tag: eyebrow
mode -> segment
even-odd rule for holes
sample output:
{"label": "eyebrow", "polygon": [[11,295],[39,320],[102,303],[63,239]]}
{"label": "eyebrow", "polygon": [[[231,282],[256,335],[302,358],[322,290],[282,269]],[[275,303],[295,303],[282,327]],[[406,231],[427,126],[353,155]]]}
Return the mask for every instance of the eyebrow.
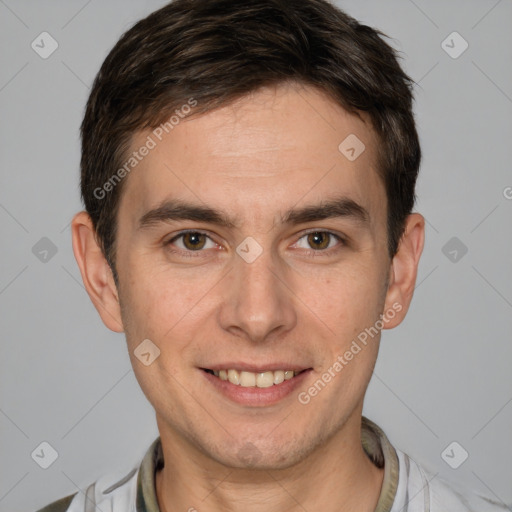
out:
{"label": "eyebrow", "polygon": [[[213,208],[176,199],[165,201],[157,207],[143,214],[140,218],[138,224],[138,229],[141,230],[160,223],[181,220],[188,220],[209,223],[232,229],[240,227],[240,222],[228,216],[225,212]],[[332,218],[346,218],[363,225],[368,225],[370,218],[368,211],[362,206],[349,198],[343,196],[324,201],[320,203],[286,211],[281,217],[281,224],[295,225]]]}

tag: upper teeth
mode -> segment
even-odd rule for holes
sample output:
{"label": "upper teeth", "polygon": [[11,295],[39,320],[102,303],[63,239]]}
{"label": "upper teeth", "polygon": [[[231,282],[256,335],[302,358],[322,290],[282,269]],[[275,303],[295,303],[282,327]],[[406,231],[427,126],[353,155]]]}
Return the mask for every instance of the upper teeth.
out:
{"label": "upper teeth", "polygon": [[298,371],[288,370],[268,371],[256,373],[245,371],[239,371],[235,369],[213,371],[214,374],[222,380],[227,380],[233,384],[242,386],[243,387],[258,387],[262,388],[269,387],[275,384],[279,384],[286,380],[290,379],[299,373]]}

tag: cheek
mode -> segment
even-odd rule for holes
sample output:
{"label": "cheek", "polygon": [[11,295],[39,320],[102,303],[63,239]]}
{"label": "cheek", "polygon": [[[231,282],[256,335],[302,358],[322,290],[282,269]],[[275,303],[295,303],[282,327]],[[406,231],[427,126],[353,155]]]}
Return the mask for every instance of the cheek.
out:
{"label": "cheek", "polygon": [[138,258],[134,256],[128,259],[126,263],[124,276],[126,284],[123,288],[123,297],[130,315],[129,322],[141,334],[150,331],[154,334],[163,334],[159,331],[165,327],[161,321],[165,317],[167,329],[180,317],[181,309],[187,308],[187,293],[183,293],[184,286],[180,286],[180,280],[174,278],[167,273],[161,271],[151,258],[142,256]]}
{"label": "cheek", "polygon": [[[135,375],[145,395],[154,407],[167,407],[171,404],[159,403],[166,393],[179,394],[180,384],[190,378],[187,373],[191,369],[184,366],[182,361],[190,358],[191,339],[195,337],[192,328],[198,323],[192,320],[194,307],[198,300],[197,294],[188,291],[184,293],[176,288],[176,280],[152,276],[140,272],[137,281],[131,280],[131,288],[126,290],[124,314],[128,320],[129,328],[125,329],[126,338]],[[145,352],[149,352],[149,365],[145,364],[141,355]],[[178,407],[174,401],[172,407]]]}
{"label": "cheek", "polygon": [[333,331],[343,336],[355,334],[362,328],[366,327],[368,323],[373,324],[378,317],[383,303],[381,278],[375,266],[362,267],[358,265],[347,265],[336,268],[317,270],[313,273],[305,274],[303,271],[294,284],[298,296],[305,307],[309,309]]}
{"label": "cheek", "polygon": [[222,298],[215,296],[214,284],[199,276],[192,279],[174,272],[158,270],[157,266],[147,269],[138,270],[134,265],[131,272],[138,279],[130,279],[122,299],[125,304],[123,318],[126,318],[125,331],[128,344],[132,352],[145,339],[149,339],[159,347],[160,351],[158,362],[170,369],[180,357],[185,357],[183,351],[192,351],[195,345],[194,340],[200,338],[199,333],[204,329],[205,319],[212,317],[211,305]]}

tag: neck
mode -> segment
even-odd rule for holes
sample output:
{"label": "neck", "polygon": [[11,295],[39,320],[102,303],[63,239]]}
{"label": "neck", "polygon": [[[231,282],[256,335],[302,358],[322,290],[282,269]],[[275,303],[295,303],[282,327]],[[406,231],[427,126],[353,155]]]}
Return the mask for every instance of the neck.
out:
{"label": "neck", "polygon": [[209,458],[201,462],[187,453],[187,443],[169,436],[164,439],[161,435],[165,466],[156,473],[156,490],[161,512],[173,512],[184,511],[235,512],[241,509],[245,512],[302,512],[306,510],[322,510],[326,512],[374,512],[382,486],[384,470],[376,467],[369,459],[361,445],[361,425],[359,416],[358,422],[347,423],[337,434],[299,463],[286,469],[274,470],[251,470],[226,467]]}

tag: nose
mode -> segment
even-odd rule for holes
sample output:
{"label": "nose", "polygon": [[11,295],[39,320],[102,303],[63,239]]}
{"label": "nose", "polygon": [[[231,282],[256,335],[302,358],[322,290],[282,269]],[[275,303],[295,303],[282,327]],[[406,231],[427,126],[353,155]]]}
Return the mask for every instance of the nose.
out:
{"label": "nose", "polygon": [[224,330],[255,343],[260,343],[274,338],[294,328],[297,318],[294,296],[287,282],[287,273],[284,264],[272,256],[270,249],[265,249],[253,262],[248,262],[237,254],[234,257],[233,267],[224,280],[223,300],[219,313],[219,323]]}

